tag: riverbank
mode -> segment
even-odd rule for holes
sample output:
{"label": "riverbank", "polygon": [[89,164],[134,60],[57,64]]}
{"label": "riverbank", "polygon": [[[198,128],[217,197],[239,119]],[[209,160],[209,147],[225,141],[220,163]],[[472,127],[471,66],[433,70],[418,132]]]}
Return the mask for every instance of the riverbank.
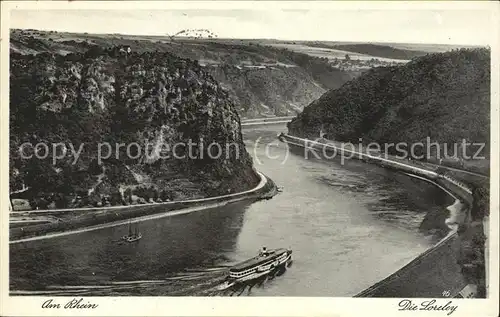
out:
{"label": "riverbank", "polygon": [[[210,271],[219,267],[229,267],[254,256],[262,246],[292,248],[297,258],[295,264],[282,278],[252,289],[250,293],[244,292],[242,296],[334,296],[349,297],[381,280],[430,247],[432,242],[426,237],[415,232],[426,206],[441,209],[453,202],[434,187],[376,167],[371,168],[360,162],[353,162],[346,170],[337,164],[318,160],[304,160],[301,156],[290,153],[285,164],[279,159],[269,159],[266,153],[283,158],[287,152],[285,144],[276,142],[276,135],[283,130],[284,125],[243,130],[247,151],[253,155],[256,168],[284,189],[270,200],[250,201],[246,200],[207,210],[177,216],[141,221],[138,225],[144,237],[136,244],[121,243],[121,237],[127,233],[129,224],[55,238],[10,245],[10,290],[41,291],[56,288],[68,295],[80,287],[82,296],[116,295],[121,296],[157,296],[174,295],[205,296],[194,287],[210,288],[208,273],[200,280],[185,281],[185,285],[178,285],[167,278],[190,271]],[[113,282],[124,283],[98,292],[92,285],[108,285]],[[399,180],[406,181],[412,190],[410,195],[398,184]],[[141,281],[147,281],[151,288],[140,287]],[[425,202],[422,207],[414,204],[419,201]],[[151,281],[165,280],[158,285]],[[405,211],[398,214],[398,207]],[[433,201],[423,201],[428,197]]]}
{"label": "riverbank", "polygon": [[[433,168],[421,163],[368,154],[364,148],[360,151],[346,149],[335,142],[323,139],[318,142],[283,134],[278,138],[287,144],[322,153],[324,157],[332,159],[332,153],[351,158],[374,164],[430,182],[443,190],[449,195],[455,199],[455,203],[447,208],[448,214],[444,222],[450,229],[449,234],[441,241],[390,276],[355,296],[358,297],[390,297],[396,295],[400,297],[485,297],[485,277],[480,274],[488,267],[485,261],[486,245],[480,242],[474,245],[475,250],[466,250],[469,245],[478,238],[477,227],[471,216],[471,211],[474,207],[473,189],[467,184],[439,171],[437,167]],[[471,252],[476,252],[475,257],[477,262],[471,265],[467,259]],[[438,261],[441,265],[437,268],[430,270]]]}
{"label": "riverbank", "polygon": [[[10,237],[10,243],[17,243],[54,237],[121,225],[128,222],[138,222],[147,219],[178,215],[221,206],[234,202],[245,200],[253,200],[268,199],[277,194],[276,186],[273,181],[262,173],[257,172],[260,180],[257,186],[249,190],[238,193],[223,195],[209,198],[136,205],[94,208],[60,209],[11,212],[10,220],[24,217],[31,222],[33,215],[45,217],[49,216],[59,221],[20,227],[22,226],[11,227],[9,231]],[[62,215],[69,219],[61,220]]]}

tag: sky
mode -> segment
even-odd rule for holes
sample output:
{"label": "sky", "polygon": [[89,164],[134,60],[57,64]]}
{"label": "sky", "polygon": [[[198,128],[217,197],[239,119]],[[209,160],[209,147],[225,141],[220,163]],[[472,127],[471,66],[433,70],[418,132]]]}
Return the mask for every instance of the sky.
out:
{"label": "sky", "polygon": [[492,16],[487,10],[444,10],[440,9],[430,10],[355,10],[311,8],[291,9],[256,7],[255,9],[216,9],[133,10],[12,10],[10,18],[10,27],[60,31],[98,33],[113,33],[147,35],[161,35],[174,34],[183,29],[208,29],[221,38],[267,38],[285,40],[305,40],[416,43],[445,44],[488,45],[491,37],[490,28]]}

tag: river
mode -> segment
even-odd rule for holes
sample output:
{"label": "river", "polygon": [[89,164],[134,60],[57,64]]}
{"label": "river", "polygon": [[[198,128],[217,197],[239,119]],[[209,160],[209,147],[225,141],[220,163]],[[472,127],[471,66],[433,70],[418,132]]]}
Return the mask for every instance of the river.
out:
{"label": "river", "polygon": [[430,247],[435,240],[417,230],[427,211],[442,210],[452,202],[441,191],[425,182],[412,179],[353,159],[342,165],[336,160],[306,159],[301,150],[287,151],[286,145],[276,141],[276,134],[287,129],[282,125],[246,127],[243,132],[249,154],[253,155],[256,168],[284,187],[284,191],[270,200],[236,203],[223,207],[189,214],[144,221],[138,225],[144,237],[136,244],[120,244],[116,241],[129,230],[127,226],[120,226],[66,236],[10,245],[10,294],[103,295],[219,295],[212,289],[220,282],[229,266],[255,255],[262,246],[293,248],[294,264],[283,275],[241,294],[261,296],[352,296],[392,273]]}

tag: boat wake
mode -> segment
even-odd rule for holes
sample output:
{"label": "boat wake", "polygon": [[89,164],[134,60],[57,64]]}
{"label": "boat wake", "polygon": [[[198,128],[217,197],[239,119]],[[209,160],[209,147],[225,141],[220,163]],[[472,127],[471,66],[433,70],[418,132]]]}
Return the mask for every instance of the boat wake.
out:
{"label": "boat wake", "polygon": [[227,276],[229,267],[224,266],[203,269],[191,270],[173,275],[163,279],[147,280],[113,281],[92,285],[51,285],[41,290],[10,290],[10,296],[67,296],[158,296],[158,294],[165,296],[241,296],[250,295],[253,289],[260,287],[279,276],[283,275],[286,270],[286,266],[281,266],[256,279],[231,284],[227,284],[225,280]]}
{"label": "boat wake", "polygon": [[75,296],[79,295],[92,296],[158,296],[158,294],[166,296],[195,296],[212,287],[221,283],[226,276],[228,271],[228,266],[220,266],[211,268],[188,271],[169,276],[162,279],[148,280],[110,281],[92,285],[52,285],[40,290],[10,290],[10,296],[54,295],[55,296]]}
{"label": "boat wake", "polygon": [[280,266],[264,275],[260,277],[243,282],[233,283],[224,282],[209,289],[199,295],[210,296],[235,296],[250,295],[253,289],[261,287],[270,281],[275,279],[275,278],[283,275],[286,271],[288,266],[290,268],[292,262],[290,262],[289,265],[284,265]]}

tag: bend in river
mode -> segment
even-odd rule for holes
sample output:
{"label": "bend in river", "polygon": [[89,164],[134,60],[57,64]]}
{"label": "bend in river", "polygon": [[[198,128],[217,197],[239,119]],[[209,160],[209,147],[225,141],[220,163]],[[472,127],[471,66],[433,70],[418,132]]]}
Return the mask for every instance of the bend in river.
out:
{"label": "bend in river", "polygon": [[275,136],[285,128],[273,125],[247,128],[243,132],[249,154],[253,154],[255,166],[285,190],[271,199],[253,203],[243,202],[190,214],[145,221],[139,224],[143,237],[137,244],[119,244],[118,240],[128,231],[128,225],[114,227],[57,238],[10,245],[10,286],[12,294],[103,295],[206,295],[223,277],[227,267],[253,256],[263,245],[269,248],[288,247],[293,249],[294,265],[284,275],[246,293],[259,296],[279,295],[286,296],[351,296],[394,272],[431,246],[434,240],[418,231],[426,212],[443,209],[454,202],[440,190],[425,182],[394,173],[375,166],[352,160],[342,166],[339,161],[329,161],[312,158],[306,160],[301,151],[295,150],[288,152],[285,144],[278,142]]}

